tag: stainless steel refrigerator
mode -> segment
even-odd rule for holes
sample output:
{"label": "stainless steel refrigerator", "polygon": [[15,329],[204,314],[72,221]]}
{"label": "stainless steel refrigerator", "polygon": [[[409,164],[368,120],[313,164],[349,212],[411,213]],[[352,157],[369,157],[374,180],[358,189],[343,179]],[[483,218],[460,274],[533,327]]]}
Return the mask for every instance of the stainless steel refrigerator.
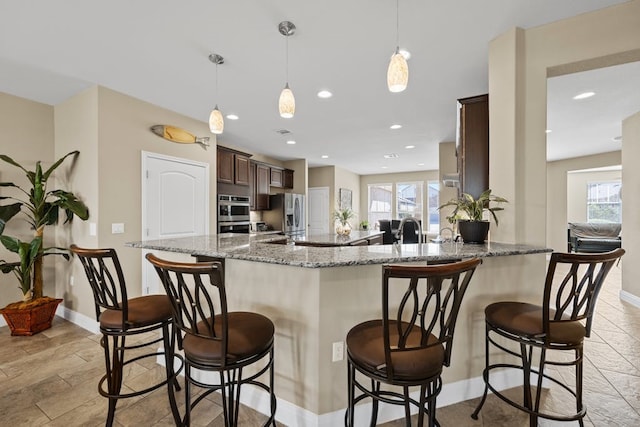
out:
{"label": "stainless steel refrigerator", "polygon": [[270,210],[263,212],[262,219],[276,230],[279,229],[288,235],[293,235],[304,234],[306,231],[305,206],[305,195],[287,193],[283,194],[270,195]]}

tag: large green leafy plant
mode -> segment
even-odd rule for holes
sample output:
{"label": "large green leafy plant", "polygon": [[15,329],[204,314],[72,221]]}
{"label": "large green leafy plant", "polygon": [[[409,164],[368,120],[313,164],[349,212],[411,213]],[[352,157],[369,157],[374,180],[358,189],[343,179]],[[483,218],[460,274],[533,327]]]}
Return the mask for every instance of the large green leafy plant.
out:
{"label": "large green leafy plant", "polygon": [[48,190],[47,186],[53,172],[69,157],[75,158],[80,152],[72,151],[61,158],[44,172],[40,161],[36,162],[34,170],[28,170],[8,156],[0,154],[0,160],[20,169],[25,173],[30,185],[24,188],[12,182],[0,182],[0,187],[11,187],[17,189],[21,196],[0,196],[0,201],[7,201],[11,203],[0,205],[0,234],[3,233],[7,222],[21,213],[34,231],[34,238],[29,242],[24,242],[16,238],[5,236],[0,236],[0,242],[10,251],[18,254],[20,261],[16,263],[9,263],[5,261],[0,261],[0,271],[7,273],[12,271],[19,280],[25,300],[43,298],[43,256],[54,254],[61,255],[68,259],[68,255],[65,248],[52,247],[46,248],[42,245],[45,226],[58,224],[62,212],[65,218],[64,223],[71,221],[75,215],[83,220],[89,219],[88,207],[72,193],[61,189]]}
{"label": "large green leafy plant", "polygon": [[491,194],[491,189],[486,190],[476,199],[469,194],[463,193],[459,198],[453,199],[440,206],[438,209],[442,209],[446,207],[453,206],[454,208],[450,215],[446,217],[449,222],[453,224],[460,219],[474,221],[483,221],[485,211],[489,212],[498,226],[498,219],[495,212],[505,209],[499,206],[491,206],[491,203],[505,203],[509,202],[505,198]]}

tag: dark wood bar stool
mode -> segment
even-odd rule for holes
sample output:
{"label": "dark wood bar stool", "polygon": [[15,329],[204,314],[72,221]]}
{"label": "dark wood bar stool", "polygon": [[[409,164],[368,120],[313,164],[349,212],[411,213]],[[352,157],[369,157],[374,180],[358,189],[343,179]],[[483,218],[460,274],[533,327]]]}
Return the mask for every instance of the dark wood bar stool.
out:
{"label": "dark wood bar stool", "polygon": [[[346,340],[348,360],[348,406],[345,416],[345,425],[354,427],[355,404],[368,397],[372,398],[373,404],[370,426],[375,426],[377,422],[378,405],[380,401],[404,406],[406,423],[410,425],[411,405],[418,406],[419,427],[423,425],[425,413],[428,417],[429,426],[439,425],[436,419],[436,398],[442,387],[441,374],[444,366],[449,366],[456,320],[462,300],[476,267],[481,263],[481,259],[475,258],[457,262],[432,265],[383,265],[382,288],[382,319],[360,323],[348,332]],[[410,387],[420,387],[419,401],[410,397]],[[357,379],[358,373],[370,380],[372,386],[368,389]],[[381,388],[381,384],[402,387],[402,392]],[[356,397],[356,388],[360,394]]]}
{"label": "dark wood bar stool", "polygon": [[[529,414],[531,426],[536,426],[539,418],[561,421],[578,421],[582,427],[587,408],[583,403],[582,377],[583,369],[583,339],[590,336],[597,298],[606,277],[616,261],[626,252],[621,248],[606,253],[596,254],[552,253],[546,277],[542,305],[519,302],[498,302],[488,305],[485,310],[486,331],[485,344],[484,394],[472,417],[476,420],[490,390],[505,402]],[[544,412],[541,408],[541,395],[543,379],[547,379],[575,397],[575,410],[566,415]],[[495,369],[521,369],[523,376],[523,396],[522,403],[512,400],[496,389],[490,382],[490,373]],[[573,366],[575,370],[575,389],[559,379],[550,375],[545,370],[546,365],[561,366]],[[518,363],[489,363],[490,345],[518,358]],[[567,361],[547,360],[548,350],[573,352],[574,357]],[[533,348],[540,352],[539,366],[535,370]],[[538,375],[534,398],[531,383],[532,373]],[[509,341],[516,343],[519,349],[507,348]]]}
{"label": "dark wood bar stool", "polygon": [[[113,425],[116,407],[118,399],[140,396],[167,385],[170,405],[176,424],[181,420],[176,403],[174,389],[180,390],[176,377],[181,370],[182,366],[176,371],[174,367],[174,355],[175,335],[173,327],[171,303],[166,295],[151,295],[128,299],[126,284],[116,251],[112,249],[87,249],[73,245],[69,248],[79,259],[83,266],[94,297],[96,316],[102,334],[101,345],[104,349],[106,372],[99,382],[98,389],[100,394],[109,399],[108,412],[106,426]],[[126,393],[121,392],[124,366],[144,358],[155,358],[163,353],[165,357],[166,379],[142,390]],[[126,344],[127,337],[151,332],[151,338],[138,341],[131,345]],[[163,341],[164,351],[159,353],[154,345]],[[148,353],[140,354],[136,349],[151,346]],[[135,356],[127,357],[126,353],[131,350],[135,350]],[[161,331],[161,336],[158,338],[154,331]]]}
{"label": "dark wood bar stool", "polygon": [[[184,351],[186,384],[185,391],[186,412],[181,425],[189,426],[191,412],[196,405],[213,392],[220,391],[222,398],[225,426],[237,426],[240,403],[240,390],[243,383],[260,387],[269,393],[271,414],[265,425],[275,425],[276,399],[273,386],[274,382],[273,358],[275,329],[273,322],[261,314],[248,312],[228,312],[223,268],[220,262],[181,263],[164,260],[147,253],[146,257],[155,268],[171,301],[174,314],[174,322],[184,335],[178,342]],[[193,375],[192,367],[197,370],[218,373],[218,382],[206,380]],[[267,361],[247,377],[243,377],[243,369],[263,359]],[[191,403],[191,384],[207,389]],[[258,379],[268,371],[269,385]]]}

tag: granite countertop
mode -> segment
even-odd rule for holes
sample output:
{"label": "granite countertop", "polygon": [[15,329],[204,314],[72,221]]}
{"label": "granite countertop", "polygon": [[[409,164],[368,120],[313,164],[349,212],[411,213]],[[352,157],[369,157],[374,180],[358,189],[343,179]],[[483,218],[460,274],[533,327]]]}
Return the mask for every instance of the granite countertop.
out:
{"label": "granite countertop", "polygon": [[313,244],[330,246],[347,246],[357,241],[378,236],[383,234],[383,231],[375,230],[362,231],[358,230],[352,230],[349,235],[339,235],[336,233],[304,235],[306,234],[290,236],[294,242],[304,242],[308,244]]}
{"label": "granite countertop", "polygon": [[447,260],[475,257],[491,257],[553,252],[549,248],[523,244],[511,244],[491,242],[483,244],[467,244],[455,242],[437,244],[433,243],[393,245],[350,246],[328,247],[300,246],[292,244],[274,244],[269,242],[282,241],[286,236],[274,234],[230,234],[211,235],[133,242],[128,242],[125,246],[229,259],[236,259],[309,268],[336,267],[340,266]]}

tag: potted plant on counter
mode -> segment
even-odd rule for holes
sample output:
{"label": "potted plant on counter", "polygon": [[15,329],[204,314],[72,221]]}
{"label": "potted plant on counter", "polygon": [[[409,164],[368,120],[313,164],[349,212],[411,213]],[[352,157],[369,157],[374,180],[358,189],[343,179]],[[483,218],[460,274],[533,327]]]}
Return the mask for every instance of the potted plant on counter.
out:
{"label": "potted plant on counter", "polygon": [[486,190],[476,199],[469,194],[463,193],[460,197],[451,200],[440,206],[438,209],[442,209],[453,205],[454,209],[446,218],[452,224],[457,224],[460,235],[465,243],[484,243],[487,237],[491,220],[485,219],[485,212],[488,212],[498,226],[498,219],[495,212],[505,209],[499,206],[491,206],[491,203],[509,203],[505,198],[491,194],[491,189]]}
{"label": "potted plant on counter", "polygon": [[88,207],[72,193],[61,189],[47,190],[48,181],[54,171],[70,156],[76,157],[80,152],[74,150],[61,158],[44,172],[40,161],[36,162],[34,170],[28,170],[8,156],[0,154],[0,160],[20,169],[26,174],[30,186],[24,188],[12,182],[0,182],[0,187],[15,188],[23,196],[1,196],[0,200],[8,200],[13,203],[0,206],[0,235],[4,232],[7,222],[21,213],[34,231],[32,241],[24,242],[17,238],[1,235],[0,241],[11,252],[18,254],[19,262],[0,262],[0,270],[5,273],[13,272],[18,279],[23,295],[23,301],[12,303],[0,310],[12,330],[12,335],[32,335],[50,327],[57,305],[63,300],[43,296],[43,256],[55,254],[61,255],[68,259],[68,254],[65,248],[50,247],[46,249],[43,245],[44,226],[57,224],[62,215],[67,223],[77,216],[83,220],[89,219]]}
{"label": "potted plant on counter", "polygon": [[366,220],[364,220],[360,222],[360,226],[361,230],[367,231],[369,228],[369,222]]}
{"label": "potted plant on counter", "polygon": [[336,227],[336,233],[342,235],[349,235],[351,231],[351,226],[348,220],[355,217],[355,212],[350,208],[343,208],[345,209],[340,209],[334,212],[334,219],[339,223]]}

